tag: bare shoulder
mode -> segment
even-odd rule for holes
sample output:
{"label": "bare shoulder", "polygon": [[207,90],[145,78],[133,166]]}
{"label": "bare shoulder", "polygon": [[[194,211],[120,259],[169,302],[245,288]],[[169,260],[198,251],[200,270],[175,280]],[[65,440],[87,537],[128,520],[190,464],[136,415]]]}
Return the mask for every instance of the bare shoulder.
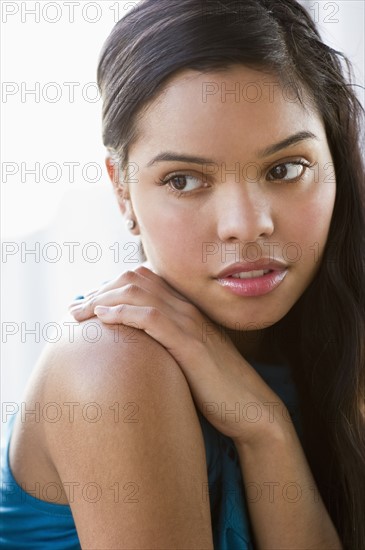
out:
{"label": "bare shoulder", "polygon": [[44,435],[50,458],[66,491],[82,546],[89,548],[100,547],[137,548],[167,547],[212,548],[209,501],[206,497],[207,477],[204,443],[196,411],[189,387],[181,369],[167,350],[142,331],[124,326],[108,326],[95,318],[83,323],[75,323],[72,338],[67,333],[57,344],[46,349],[37,368],[34,380],[50,421],[44,423]]}
{"label": "bare shoulder", "polygon": [[47,440],[51,450],[57,453],[62,429],[70,436],[70,428],[73,432],[86,430],[91,431],[91,425],[95,424],[107,432],[117,421],[131,424],[145,420],[151,428],[151,414],[169,410],[177,414],[181,408],[192,422],[196,413],[192,397],[186,378],[177,363],[167,350],[142,330],[123,325],[106,325],[96,318],[77,324],[72,317],[66,316],[61,324],[68,327],[59,342],[50,345],[45,349],[37,367],[29,393],[33,397],[37,395],[42,407],[59,417],[59,421],[45,423],[44,429],[48,429]]}
{"label": "bare shoulder", "polygon": [[60,395],[71,398],[74,394],[79,397],[90,398],[94,396],[108,398],[109,393],[114,397],[127,388],[135,385],[142,392],[144,387],[150,388],[150,384],[180,383],[188,388],[186,380],[177,363],[164,347],[144,332],[132,326],[104,324],[96,317],[81,323],[76,322],[73,317],[67,315],[61,320],[62,336],[58,342],[47,345],[42,354],[32,379],[36,379],[38,396],[41,392],[47,400]]}

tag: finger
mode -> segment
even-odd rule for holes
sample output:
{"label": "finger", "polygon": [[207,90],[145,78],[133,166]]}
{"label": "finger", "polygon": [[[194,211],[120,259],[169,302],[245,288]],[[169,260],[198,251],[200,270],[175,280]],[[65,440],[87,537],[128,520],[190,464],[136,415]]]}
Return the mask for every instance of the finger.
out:
{"label": "finger", "polygon": [[161,285],[168,291],[176,297],[186,302],[190,303],[186,297],[180,293],[172,286],[162,277],[158,275],[150,269],[144,266],[139,266],[136,270],[137,273],[142,275],[147,278]]}
{"label": "finger", "polygon": [[[121,287],[122,285],[118,283],[122,275],[128,273],[128,271],[120,275],[115,279],[106,282],[82,296],[79,296],[71,302],[69,303],[68,308],[70,310],[76,309],[77,307],[85,304],[87,302],[80,303],[81,299],[86,301],[103,294],[110,290],[116,289]],[[128,285],[128,282],[123,283]]]}
{"label": "finger", "polygon": [[188,302],[187,298],[182,295],[170,285],[160,276],[155,273],[150,269],[144,266],[139,266],[133,270],[128,270],[124,272],[116,278],[101,287],[97,295],[106,291],[118,288],[126,284],[138,284],[138,281],[145,284],[142,286],[151,291],[156,291],[156,284],[160,291],[158,292],[164,291],[178,299]]}
{"label": "finger", "polygon": [[[68,305],[69,310],[72,314],[80,305],[80,300],[89,300],[102,295],[111,290],[120,288],[125,285],[132,284],[136,284],[136,281],[144,283],[144,287],[152,292],[153,289],[156,293],[156,285],[158,285],[159,294],[163,291],[184,302],[189,303],[189,300],[170,285],[161,277],[145,266],[140,265],[134,270],[128,270],[124,272],[116,278],[110,281],[108,281],[97,289],[93,290],[87,294],[79,297]],[[89,305],[86,305],[84,311],[91,311]]]}
{"label": "finger", "polygon": [[[138,276],[134,270],[127,270],[114,279],[107,281],[99,287],[84,296],[84,299],[91,299],[104,294],[109,291],[120,288],[125,285],[131,284],[135,284],[136,280],[147,283],[147,287],[148,289],[150,284],[148,281],[143,275]],[[73,301],[69,307],[72,307],[78,305],[78,301]]]}
{"label": "finger", "polygon": [[133,326],[145,332],[165,347],[168,345],[168,342],[174,341],[176,334],[174,337],[174,327],[168,317],[162,311],[155,307],[149,307],[126,304],[119,304],[121,305],[111,307],[99,306],[95,307],[95,313],[102,322],[108,324],[124,324],[129,326]]}
{"label": "finger", "polygon": [[68,307],[69,309],[78,305],[80,305],[80,302],[83,300],[90,299],[93,295],[97,293],[100,287],[95,289],[94,289],[86,294],[77,296],[73,301],[69,303]]}
{"label": "finger", "polygon": [[[128,296],[128,301],[131,294],[138,291],[133,287],[138,286],[157,296],[172,308],[180,309],[182,303],[191,305],[189,301],[172,287],[162,278],[144,266],[138,266],[135,271],[129,271],[124,272],[114,280],[108,282],[95,291],[92,291],[81,300],[77,300],[68,305],[69,311],[79,322],[90,318],[94,316],[94,309],[96,305],[115,306],[121,303],[125,303],[127,295],[123,292],[123,288],[127,290]],[[159,304],[150,301],[143,305],[159,305]],[[180,303],[175,303],[177,298]],[[138,300],[137,305],[142,305]]]}
{"label": "finger", "polygon": [[165,308],[168,306],[159,295],[151,292],[141,286],[133,284],[130,284],[123,287],[108,291],[99,295],[95,295],[89,300],[71,309],[70,312],[78,321],[82,321],[94,316],[95,307],[99,305],[109,307],[115,307],[124,304]]}
{"label": "finger", "polygon": [[76,297],[73,301],[68,304],[68,309],[70,309],[79,305],[83,303],[83,301],[84,301],[91,298],[93,295],[93,293],[90,293],[86,295],[81,295]]}

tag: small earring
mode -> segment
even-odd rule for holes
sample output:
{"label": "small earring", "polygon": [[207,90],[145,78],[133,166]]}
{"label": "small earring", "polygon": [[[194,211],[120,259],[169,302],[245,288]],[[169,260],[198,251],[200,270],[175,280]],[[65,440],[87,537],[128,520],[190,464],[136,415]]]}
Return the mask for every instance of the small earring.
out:
{"label": "small earring", "polygon": [[131,230],[132,230],[136,227],[136,223],[133,219],[129,219],[126,224],[128,229]]}

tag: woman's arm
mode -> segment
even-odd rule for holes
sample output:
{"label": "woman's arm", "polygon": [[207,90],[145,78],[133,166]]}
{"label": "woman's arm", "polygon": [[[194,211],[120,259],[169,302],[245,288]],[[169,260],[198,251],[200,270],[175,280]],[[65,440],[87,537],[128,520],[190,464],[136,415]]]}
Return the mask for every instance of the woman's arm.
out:
{"label": "woman's arm", "polygon": [[[277,427],[282,423],[282,410],[274,407],[281,419],[275,422],[276,428],[264,438],[253,443],[246,444],[236,440],[235,445],[239,455],[242,474],[244,481],[248,506],[258,549],[273,550],[342,550],[343,547],[321,498],[293,425],[286,420],[281,430]],[[286,410],[283,418],[290,418]]]}
{"label": "woman's arm", "polygon": [[[143,332],[127,327],[106,326],[94,319],[86,340],[85,322],[76,327],[74,343],[64,342],[46,356],[44,401],[60,403],[63,413],[59,422],[47,424],[45,428],[49,454],[68,495],[82,548],[91,549],[112,548],[125,549],[169,549],[174,548],[213,549],[209,504],[202,496],[202,488],[208,483],[204,443],[199,422],[188,385],[180,368],[164,348]],[[97,342],[90,342],[98,331],[101,336]]]}

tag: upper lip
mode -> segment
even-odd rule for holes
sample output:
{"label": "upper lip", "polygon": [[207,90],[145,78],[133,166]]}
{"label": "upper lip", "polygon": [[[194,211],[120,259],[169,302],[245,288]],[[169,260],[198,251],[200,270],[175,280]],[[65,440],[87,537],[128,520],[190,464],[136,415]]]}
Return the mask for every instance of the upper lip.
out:
{"label": "upper lip", "polygon": [[243,272],[247,272],[259,270],[271,270],[282,271],[286,269],[287,265],[283,262],[279,260],[275,260],[262,258],[260,260],[248,262],[244,262],[236,263],[232,264],[220,272],[217,276],[217,278],[222,278],[230,276],[239,273]]}

